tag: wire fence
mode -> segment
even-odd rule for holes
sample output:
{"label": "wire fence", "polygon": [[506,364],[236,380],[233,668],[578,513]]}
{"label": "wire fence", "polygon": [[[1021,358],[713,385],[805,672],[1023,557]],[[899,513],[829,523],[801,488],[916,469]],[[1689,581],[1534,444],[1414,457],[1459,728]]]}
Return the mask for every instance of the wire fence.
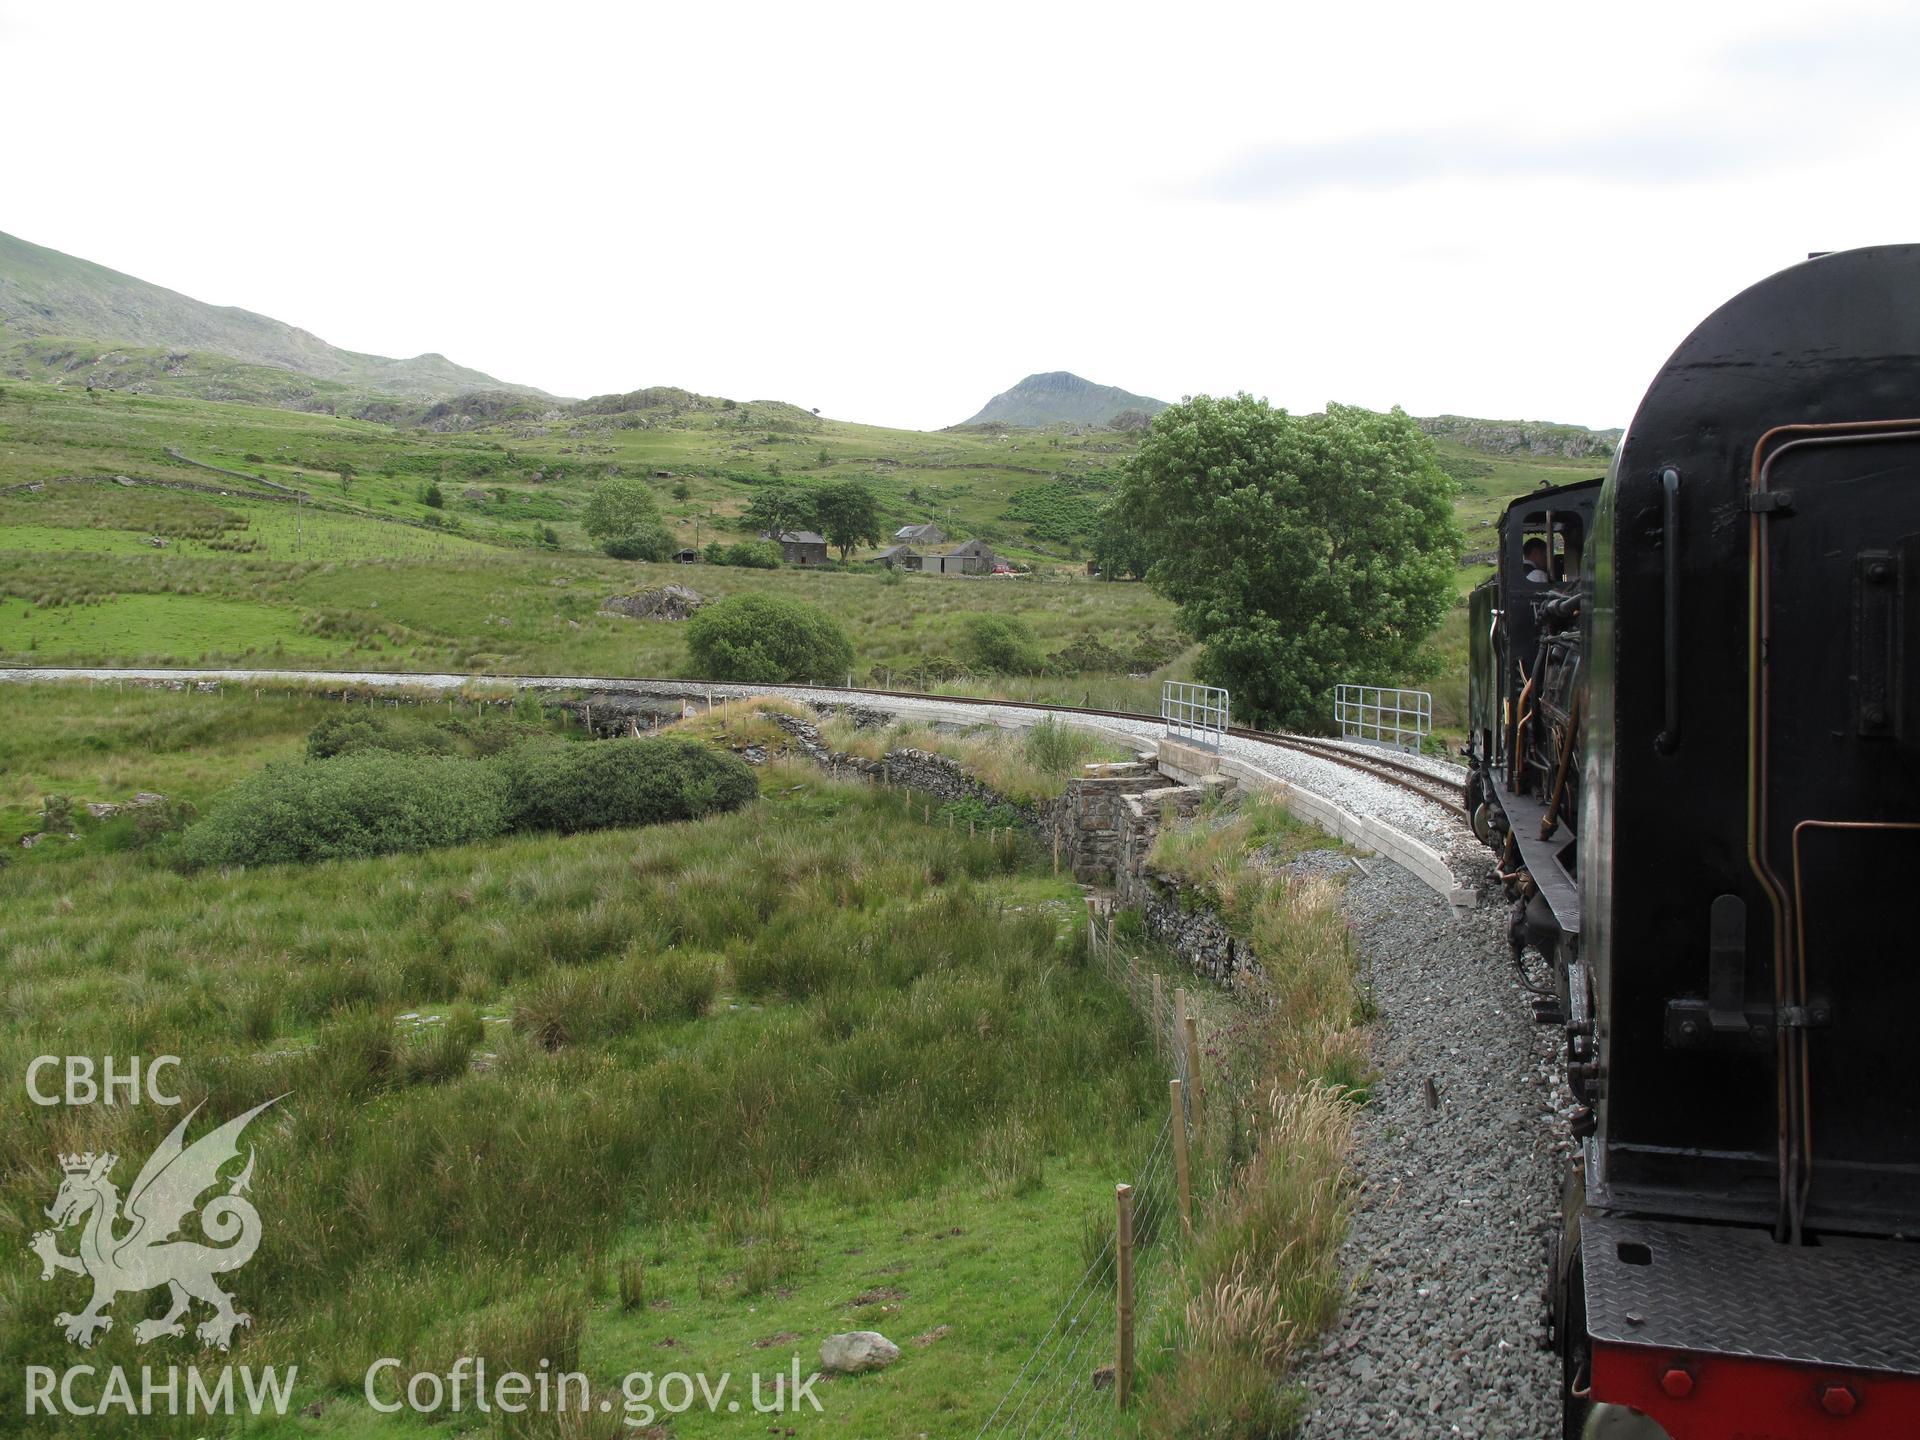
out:
{"label": "wire fence", "polygon": [[[1130,1245],[1125,1248],[1136,1278],[1130,1292],[1123,1293],[1122,1232],[1117,1216],[1098,1252],[1085,1265],[1052,1320],[977,1433],[977,1440],[1011,1436],[1023,1440],[1111,1433],[1113,1410],[1126,1392],[1131,1377],[1120,1373],[1121,1355],[1131,1351],[1131,1334],[1147,1330],[1156,1307],[1175,1293],[1170,1283],[1192,1205],[1189,1153],[1204,1167],[1204,1077],[1196,1077],[1194,1029],[1175,995],[1168,996],[1160,975],[1115,941],[1111,901],[1089,899],[1088,953],[1111,983],[1123,990],[1149,1023],[1156,1048],[1176,1083],[1166,1115],[1130,1181]],[[1129,1340],[1120,1342],[1122,1305],[1130,1312]],[[1190,1187],[1183,1198],[1181,1179]]]}

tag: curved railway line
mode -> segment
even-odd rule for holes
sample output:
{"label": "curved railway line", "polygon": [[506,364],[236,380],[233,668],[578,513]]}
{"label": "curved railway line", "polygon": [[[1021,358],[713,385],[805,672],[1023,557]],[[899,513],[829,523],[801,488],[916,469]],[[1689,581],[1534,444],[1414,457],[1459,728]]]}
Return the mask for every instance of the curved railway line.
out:
{"label": "curved railway line", "polygon": [[[1011,709],[1119,720],[1148,725],[1164,723],[1160,715],[1112,709],[877,688],[836,688],[802,684],[741,685],[737,682],[709,682],[670,677],[586,675],[463,675],[452,672],[388,670],[274,670],[149,667],[62,667],[8,665],[0,668],[0,677],[14,675],[32,678],[161,679],[277,677],[308,681],[332,679],[406,683],[412,681],[444,688],[450,683],[496,683],[528,688],[663,689],[695,694],[704,689],[812,696],[828,689],[852,702],[868,697],[973,708]],[[1466,821],[1460,786],[1426,768],[1386,754],[1359,753],[1341,743],[1313,737],[1229,725],[1225,734],[1243,741],[1297,751],[1370,776],[1436,806],[1457,822]]]}

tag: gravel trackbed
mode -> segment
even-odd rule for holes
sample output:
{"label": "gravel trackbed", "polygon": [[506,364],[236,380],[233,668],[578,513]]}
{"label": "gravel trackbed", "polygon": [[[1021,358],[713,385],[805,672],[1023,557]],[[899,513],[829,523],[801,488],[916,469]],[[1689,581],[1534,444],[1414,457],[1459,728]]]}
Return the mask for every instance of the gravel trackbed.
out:
{"label": "gravel trackbed", "polygon": [[1354,1159],[1361,1186],[1343,1260],[1353,1287],[1347,1312],[1299,1376],[1312,1396],[1313,1412],[1302,1433],[1313,1440],[1385,1440],[1461,1436],[1546,1440],[1559,1434],[1557,1362],[1541,1346],[1544,1333],[1542,1291],[1546,1237],[1558,1221],[1558,1176],[1570,1149],[1562,1116],[1571,1102],[1557,1081],[1558,1028],[1539,1026],[1508,962],[1503,909],[1488,905],[1458,918],[1420,881],[1388,862],[1368,861],[1368,874],[1348,883],[1347,907],[1378,1008],[1373,1058],[1380,1076],[1358,1126]]}

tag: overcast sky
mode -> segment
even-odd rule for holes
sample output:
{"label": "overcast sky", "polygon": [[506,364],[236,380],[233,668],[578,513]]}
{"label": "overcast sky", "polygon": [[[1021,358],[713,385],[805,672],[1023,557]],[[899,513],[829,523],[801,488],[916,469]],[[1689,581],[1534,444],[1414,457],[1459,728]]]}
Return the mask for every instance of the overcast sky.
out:
{"label": "overcast sky", "polygon": [[1608,426],[1625,423],[1658,365],[1699,319],[1741,287],[1814,251],[1917,238],[1920,24],[1890,4],[1410,5],[731,5],[123,4],[0,0],[0,68],[6,91],[0,229],[194,295],[271,314],[351,349],[406,356],[433,349],[503,378],[574,396],[669,383],[741,399],[781,398],[845,419],[929,429],[956,422],[1030,371],[1061,369],[1163,398],[1246,390],[1301,411],[1338,402]]}

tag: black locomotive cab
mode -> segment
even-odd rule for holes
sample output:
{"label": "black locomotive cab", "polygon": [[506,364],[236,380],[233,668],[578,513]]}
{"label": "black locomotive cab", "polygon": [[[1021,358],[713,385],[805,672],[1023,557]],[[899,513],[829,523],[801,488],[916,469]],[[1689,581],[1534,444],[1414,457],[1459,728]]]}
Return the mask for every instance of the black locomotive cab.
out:
{"label": "black locomotive cab", "polygon": [[[1586,522],[1575,679],[1565,705],[1553,677],[1557,587],[1532,606],[1543,627],[1513,709],[1578,733],[1578,938],[1562,971],[1569,1070],[1580,1153],[1569,1174],[1549,1293],[1564,1368],[1568,1431],[1640,1437],[1891,1440],[1920,1435],[1920,1091],[1909,1063],[1920,993],[1907,888],[1920,864],[1920,244],[1834,253],[1793,266],[1728,301],[1680,346],[1646,392]],[[1476,729],[1475,776],[1524,839],[1515,793],[1537,801],[1542,771],[1510,725],[1505,738]],[[1507,582],[1508,638],[1522,632],[1521,593]]]}
{"label": "black locomotive cab", "polygon": [[1499,520],[1495,573],[1470,596],[1470,725],[1465,803],[1476,834],[1498,856],[1496,873],[1513,905],[1510,935],[1516,965],[1530,947],[1547,959],[1550,971],[1526,982],[1541,998],[1544,1014],[1564,1011],[1564,967],[1580,929],[1577,878],[1577,819],[1581,779],[1578,752],[1583,649],[1580,636],[1582,575],[1600,479],[1538,489],[1508,506]]}

